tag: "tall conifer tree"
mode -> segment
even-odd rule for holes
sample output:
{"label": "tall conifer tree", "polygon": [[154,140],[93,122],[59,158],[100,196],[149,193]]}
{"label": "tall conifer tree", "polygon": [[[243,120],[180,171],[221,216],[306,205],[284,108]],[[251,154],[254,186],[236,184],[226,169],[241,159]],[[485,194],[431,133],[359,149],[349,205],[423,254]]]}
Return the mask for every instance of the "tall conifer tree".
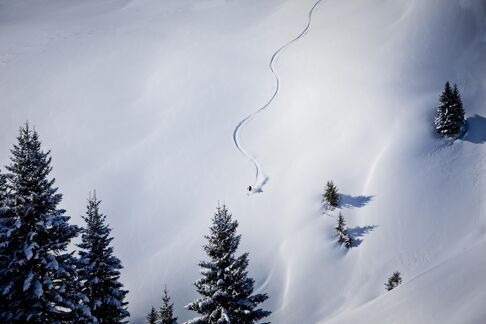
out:
{"label": "tall conifer tree", "polygon": [[[0,278],[6,275],[6,271],[8,267],[9,260],[8,245],[8,232],[13,228],[14,220],[12,217],[8,217],[7,196],[6,176],[2,174],[0,169]],[[0,320],[4,319],[4,316],[2,315],[3,309],[2,305],[6,305],[6,300],[4,296],[0,290]]]}
{"label": "tall conifer tree", "polygon": [[168,293],[167,287],[165,287],[164,290],[164,294],[162,300],[163,302],[159,312],[160,322],[162,324],[176,324],[177,322],[177,317],[174,317],[173,313],[174,311],[174,306]]}
{"label": "tall conifer tree", "polygon": [[226,206],[218,207],[213,218],[209,236],[204,236],[209,242],[203,247],[210,260],[200,262],[202,278],[195,283],[196,289],[202,297],[186,306],[187,309],[192,310],[202,315],[186,323],[217,324],[231,323],[236,324],[245,324],[256,323],[260,320],[270,315],[270,312],[257,308],[259,304],[263,302],[269,297],[265,294],[253,294],[254,286],[254,280],[248,277],[247,267],[249,262],[247,252],[236,258],[236,251],[239,245],[241,236],[235,233],[239,223],[233,219]]}
{"label": "tall conifer tree", "polygon": [[341,213],[339,213],[337,226],[335,228],[336,230],[339,243],[343,244],[348,249],[352,248],[353,243],[353,239],[349,233],[343,216]]}
{"label": "tall conifer tree", "polygon": [[0,322],[6,323],[17,322],[32,322],[47,323],[71,321],[76,318],[89,317],[89,309],[79,304],[80,295],[75,291],[75,282],[76,272],[74,259],[71,253],[66,252],[69,243],[78,233],[78,227],[69,224],[70,217],[66,216],[64,210],[57,207],[63,198],[54,185],[54,179],[49,179],[49,175],[52,170],[50,152],[43,152],[37,132],[27,124],[19,129],[18,142],[11,151],[12,155],[10,164],[6,166],[7,172],[2,191],[2,204],[0,234],[0,258],[1,262],[0,277]]}
{"label": "tall conifer tree", "polygon": [[323,201],[328,208],[332,210],[337,207],[339,206],[339,197],[338,190],[337,186],[332,182],[334,181],[328,181],[326,185],[325,193],[323,195]]}
{"label": "tall conifer tree", "polygon": [[93,196],[89,195],[86,214],[83,218],[86,222],[86,226],[82,231],[82,242],[77,246],[81,249],[79,252],[80,257],[79,264],[79,280],[82,286],[82,291],[88,298],[88,304],[91,310],[92,315],[97,319],[99,323],[126,323],[124,320],[130,315],[126,308],[128,303],[124,301],[126,295],[128,291],[122,289],[123,285],[119,281],[120,277],[121,261],[113,255],[114,249],[110,245],[113,238],[110,236],[111,230],[107,224],[105,224],[106,218],[99,210],[99,206],[102,201],[97,200],[96,193]]}

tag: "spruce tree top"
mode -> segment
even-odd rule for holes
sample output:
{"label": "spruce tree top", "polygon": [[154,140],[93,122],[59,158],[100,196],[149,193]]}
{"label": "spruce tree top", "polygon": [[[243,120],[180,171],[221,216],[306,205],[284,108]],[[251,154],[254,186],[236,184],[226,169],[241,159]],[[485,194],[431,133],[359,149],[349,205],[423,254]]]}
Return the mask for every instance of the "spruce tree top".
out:
{"label": "spruce tree top", "polygon": [[5,167],[10,172],[6,175],[9,183],[8,188],[16,201],[10,201],[10,207],[14,213],[18,216],[20,221],[27,226],[33,226],[39,221],[44,221],[48,224],[53,223],[63,226],[66,224],[65,233],[70,239],[61,240],[57,240],[57,245],[53,246],[53,250],[64,250],[72,237],[77,235],[78,228],[73,225],[66,226],[70,217],[64,216],[65,210],[56,208],[62,199],[62,195],[57,192],[58,188],[54,187],[55,179],[48,180],[48,176],[52,170],[51,163],[50,151],[45,152],[41,150],[41,143],[39,139],[38,134],[35,130],[31,130],[28,123],[19,129],[18,144],[11,151],[12,155],[11,160],[11,164]]}
{"label": "spruce tree top", "polygon": [[240,235],[235,234],[239,223],[232,218],[225,205],[218,207],[210,228],[210,235],[204,237],[209,241],[203,248],[211,260],[200,262],[202,278],[195,283],[198,292],[202,297],[185,307],[203,315],[186,323],[217,323],[222,324],[226,323],[243,324],[256,323],[260,320],[270,315],[270,312],[256,308],[269,297],[265,294],[259,294],[253,295],[254,280],[247,277],[248,253],[243,254],[237,258],[236,253],[240,240]]}
{"label": "spruce tree top", "polygon": [[162,299],[163,303],[159,311],[160,321],[161,324],[173,324],[177,323],[177,317],[173,317],[173,310],[174,306],[168,293],[167,287],[165,287],[164,290],[164,294]]}
{"label": "spruce tree top", "polygon": [[102,200],[98,200],[96,194],[95,190],[93,195],[89,194],[86,209],[86,215],[82,216],[83,220],[86,222],[86,226],[82,232],[82,243],[78,246],[86,251],[80,251],[81,255],[99,256],[104,255],[109,255],[114,251],[110,244],[113,239],[110,235],[111,230],[105,223],[107,217],[98,210]]}

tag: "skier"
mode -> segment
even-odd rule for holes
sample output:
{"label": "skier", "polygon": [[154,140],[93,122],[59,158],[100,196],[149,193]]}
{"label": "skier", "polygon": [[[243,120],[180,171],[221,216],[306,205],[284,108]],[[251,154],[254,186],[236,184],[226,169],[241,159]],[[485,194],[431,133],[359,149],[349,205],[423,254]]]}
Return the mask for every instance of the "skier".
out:
{"label": "skier", "polygon": [[252,190],[252,186],[251,185],[247,188],[250,193]]}

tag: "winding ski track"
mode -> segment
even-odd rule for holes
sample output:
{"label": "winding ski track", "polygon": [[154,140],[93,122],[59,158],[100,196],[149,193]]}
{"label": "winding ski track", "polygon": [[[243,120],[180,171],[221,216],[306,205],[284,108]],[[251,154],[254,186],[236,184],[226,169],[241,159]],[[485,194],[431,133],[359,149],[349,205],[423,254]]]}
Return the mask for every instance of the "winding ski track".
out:
{"label": "winding ski track", "polygon": [[305,36],[309,31],[312,23],[312,19],[315,12],[320,4],[326,0],[317,0],[308,12],[307,23],[299,35],[286,43],[273,53],[268,66],[274,77],[275,81],[275,90],[269,99],[262,107],[239,122],[233,132],[233,140],[237,149],[254,165],[256,172],[256,178],[253,186],[251,192],[263,192],[262,188],[267,182],[269,178],[264,174],[262,168],[256,158],[246,151],[240,142],[239,133],[243,126],[249,122],[260,113],[268,108],[276,98],[280,90],[280,79],[276,69],[275,64],[282,53],[290,46]]}

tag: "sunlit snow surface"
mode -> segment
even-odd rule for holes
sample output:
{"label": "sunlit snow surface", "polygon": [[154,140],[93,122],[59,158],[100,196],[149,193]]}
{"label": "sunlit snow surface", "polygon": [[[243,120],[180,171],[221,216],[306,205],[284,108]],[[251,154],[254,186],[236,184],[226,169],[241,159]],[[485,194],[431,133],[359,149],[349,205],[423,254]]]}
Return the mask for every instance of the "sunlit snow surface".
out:
{"label": "sunlit snow surface", "polygon": [[[142,0],[134,1],[88,0],[0,1],[0,162],[6,163],[19,126],[28,119],[39,131],[45,147],[52,150],[54,175],[64,197],[63,206],[79,225],[89,190],[96,189],[113,230],[116,252],[125,265],[122,279],[129,290],[131,321],[140,324],[152,305],[159,306],[164,284],[168,284],[181,321],[196,315],[182,308],[197,296],[191,283],[199,277],[196,261],[204,257],[201,247],[216,205],[224,202],[239,221],[242,238],[241,251],[250,251],[250,275],[255,278],[258,289],[271,295],[264,307],[274,312],[270,319],[274,323],[483,323],[486,318],[486,253],[485,171],[486,165],[486,2],[479,0],[377,1],[323,1],[316,12],[309,34],[284,52],[276,65],[281,81],[280,93],[270,108],[246,125],[239,135],[248,152],[259,160],[270,180],[263,193],[248,196],[246,188],[254,182],[254,167],[235,149],[232,134],[237,123],[263,105],[274,90],[274,79],[267,66],[271,55],[305,27],[307,15],[316,0]],[[430,126],[438,97],[446,80],[460,85],[469,124],[468,134],[453,142],[435,137]],[[344,217],[361,242],[347,253],[337,246],[333,237],[334,218],[321,214],[320,196],[328,179],[333,179],[345,196]],[[401,271],[405,283],[386,295],[383,283],[396,270]]]}

